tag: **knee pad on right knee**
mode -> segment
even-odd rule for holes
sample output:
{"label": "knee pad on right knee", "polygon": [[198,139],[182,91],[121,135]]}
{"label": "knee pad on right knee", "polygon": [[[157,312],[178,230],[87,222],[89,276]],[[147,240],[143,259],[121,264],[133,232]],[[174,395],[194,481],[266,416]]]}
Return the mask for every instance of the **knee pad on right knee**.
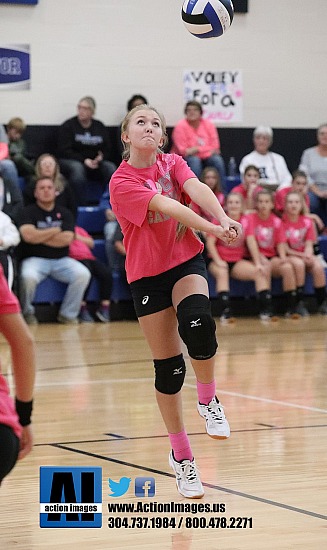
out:
{"label": "knee pad on right knee", "polygon": [[183,385],[186,369],[184,359],[182,353],[180,355],[160,360],[154,359],[155,377],[155,387],[158,392],[169,395],[173,395],[179,392]]}

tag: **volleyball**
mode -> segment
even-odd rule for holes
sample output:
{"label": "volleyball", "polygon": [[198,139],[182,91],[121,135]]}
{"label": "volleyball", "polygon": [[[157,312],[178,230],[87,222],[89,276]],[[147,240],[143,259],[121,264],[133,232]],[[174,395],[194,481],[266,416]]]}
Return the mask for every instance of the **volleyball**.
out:
{"label": "volleyball", "polygon": [[231,0],[185,0],[182,7],[182,19],[187,30],[194,36],[201,38],[212,38],[221,36],[226,32],[232,23],[234,14],[234,8]]}

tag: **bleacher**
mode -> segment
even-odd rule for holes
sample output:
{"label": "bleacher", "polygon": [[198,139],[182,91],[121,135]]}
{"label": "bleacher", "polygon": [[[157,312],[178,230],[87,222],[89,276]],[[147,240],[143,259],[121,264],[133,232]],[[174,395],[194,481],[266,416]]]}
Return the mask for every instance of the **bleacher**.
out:
{"label": "bleacher", "polygon": [[[87,230],[95,239],[95,247],[93,251],[95,255],[100,261],[107,263],[103,233],[103,229],[105,222],[104,210],[96,206],[78,207],[77,224]],[[122,280],[118,272],[113,272],[112,307],[112,319],[135,318],[130,291],[126,282]],[[231,278],[230,293],[231,297],[235,304],[235,312],[240,315],[255,314],[257,310],[256,294],[253,282],[238,281]],[[57,305],[62,301],[65,291],[66,285],[52,279],[48,278],[39,285],[37,289],[34,302],[36,306],[48,304]],[[273,279],[272,286],[272,294],[278,310],[282,312],[284,305],[282,298],[281,279]],[[209,273],[209,289],[213,312],[216,316],[220,313],[217,308],[217,295],[213,278]],[[87,297],[87,301],[96,303],[99,298],[99,291],[97,282],[93,279]],[[314,293],[311,275],[306,275],[305,294],[307,298],[313,297]],[[327,261],[327,235],[319,238],[321,251]],[[227,185],[230,190],[239,183],[239,177],[233,178],[228,178]],[[314,309],[314,304],[309,309]]]}

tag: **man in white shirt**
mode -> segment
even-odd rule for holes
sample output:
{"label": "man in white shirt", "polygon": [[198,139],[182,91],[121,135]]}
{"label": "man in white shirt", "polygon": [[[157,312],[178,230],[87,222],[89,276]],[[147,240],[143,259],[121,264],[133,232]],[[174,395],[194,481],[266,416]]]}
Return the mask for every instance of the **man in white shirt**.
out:
{"label": "man in white shirt", "polygon": [[258,126],[254,131],[253,136],[254,150],[242,158],[239,168],[242,178],[247,165],[255,165],[260,170],[260,178],[259,183],[264,187],[269,188],[273,191],[279,188],[287,187],[291,185],[292,177],[287,167],[285,159],[282,155],[272,152],[269,149],[273,140],[273,132],[270,127]]}

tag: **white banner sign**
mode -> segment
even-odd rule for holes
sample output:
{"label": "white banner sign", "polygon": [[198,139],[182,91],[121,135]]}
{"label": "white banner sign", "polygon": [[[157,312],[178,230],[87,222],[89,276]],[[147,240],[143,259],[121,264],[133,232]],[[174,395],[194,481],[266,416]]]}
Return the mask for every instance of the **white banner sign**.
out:
{"label": "white banner sign", "polygon": [[203,112],[203,117],[210,120],[215,124],[220,124],[240,123],[243,119],[243,97],[242,74],[240,70],[226,70],[222,71],[218,70],[207,71],[203,70],[184,70],[183,78],[184,92],[184,103],[191,100],[195,100],[202,104]]}

